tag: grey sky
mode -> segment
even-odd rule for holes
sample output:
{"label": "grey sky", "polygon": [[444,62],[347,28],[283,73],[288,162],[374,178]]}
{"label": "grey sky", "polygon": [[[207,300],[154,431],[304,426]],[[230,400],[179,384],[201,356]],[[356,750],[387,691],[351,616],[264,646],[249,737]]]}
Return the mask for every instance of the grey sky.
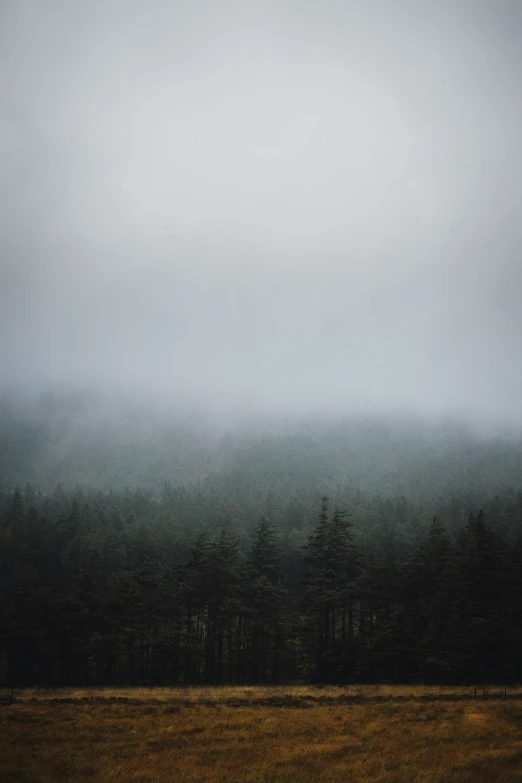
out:
{"label": "grey sky", "polygon": [[522,418],[522,262],[520,258],[522,211],[522,4],[517,0],[256,2],[3,0],[0,6],[0,235],[1,241],[0,364],[6,385],[101,384],[294,408],[365,405],[451,411]]}

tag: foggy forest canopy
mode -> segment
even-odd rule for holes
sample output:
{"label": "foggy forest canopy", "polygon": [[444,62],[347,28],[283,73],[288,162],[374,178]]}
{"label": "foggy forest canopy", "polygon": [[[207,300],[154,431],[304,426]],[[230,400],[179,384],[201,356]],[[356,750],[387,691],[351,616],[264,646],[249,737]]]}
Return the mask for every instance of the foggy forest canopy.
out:
{"label": "foggy forest canopy", "polygon": [[454,420],[422,420],[414,417],[309,415],[298,418],[204,412],[159,408],[96,393],[47,392],[30,402],[3,398],[0,419],[0,664],[3,683],[14,685],[116,684],[147,685],[376,681],[461,683],[514,682],[522,676],[517,650],[520,641],[522,523],[521,438],[487,433]]}

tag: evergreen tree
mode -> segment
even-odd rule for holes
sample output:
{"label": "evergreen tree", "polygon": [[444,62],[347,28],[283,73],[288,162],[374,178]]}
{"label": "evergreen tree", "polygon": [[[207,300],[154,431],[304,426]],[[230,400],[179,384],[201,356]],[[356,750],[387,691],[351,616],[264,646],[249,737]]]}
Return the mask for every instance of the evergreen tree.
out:
{"label": "evergreen tree", "polygon": [[328,508],[328,498],[324,496],[317,524],[306,545],[304,561],[308,569],[305,581],[305,608],[308,624],[311,631],[311,647],[315,664],[315,677],[322,680],[337,678],[346,667],[347,641],[353,639],[353,625],[355,570],[355,554],[350,525],[346,514],[335,509],[333,517],[329,519]]}
{"label": "evergreen tree", "polygon": [[249,610],[248,614],[250,631],[248,645],[251,664],[250,681],[263,683],[269,681],[278,682],[280,674],[280,662],[283,639],[282,615],[284,607],[284,590],[281,583],[281,558],[275,526],[263,517],[256,531],[246,571],[249,587]]}

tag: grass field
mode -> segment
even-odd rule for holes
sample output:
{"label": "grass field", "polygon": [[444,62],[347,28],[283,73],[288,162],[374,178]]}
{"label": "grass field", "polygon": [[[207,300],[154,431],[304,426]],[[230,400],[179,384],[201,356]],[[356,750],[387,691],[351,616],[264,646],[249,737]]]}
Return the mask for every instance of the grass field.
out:
{"label": "grass field", "polygon": [[0,707],[0,782],[5,783],[111,782],[134,783],[225,783],[341,783],[410,783],[417,781],[424,783],[522,783],[522,689],[508,688],[506,700],[497,688],[473,698],[473,689],[383,686],[351,688],[271,688],[103,689],[17,692],[14,705]]}

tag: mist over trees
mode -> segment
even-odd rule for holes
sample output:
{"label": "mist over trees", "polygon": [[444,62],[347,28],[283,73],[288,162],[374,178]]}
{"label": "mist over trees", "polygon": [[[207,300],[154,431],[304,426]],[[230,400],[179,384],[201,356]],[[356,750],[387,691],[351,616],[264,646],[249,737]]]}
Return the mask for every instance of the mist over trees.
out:
{"label": "mist over trees", "polygon": [[49,394],[30,404],[4,400],[0,417],[0,679],[14,685],[116,684],[147,685],[318,682],[509,682],[520,678],[522,510],[521,472],[522,446],[517,437],[483,436],[463,424],[383,417],[312,417],[290,420],[205,417],[113,404],[96,397]]}
{"label": "mist over trees", "polygon": [[165,483],[188,488],[236,481],[242,493],[269,490],[286,495],[309,488],[336,494],[358,489],[383,496],[404,494],[408,499],[420,502],[452,494],[477,498],[518,487],[522,470],[522,435],[515,430],[490,430],[489,434],[456,418],[428,418],[370,413],[346,415],[316,414],[287,417],[240,410],[224,413],[210,407],[164,406],[96,392],[48,392],[35,399],[20,400],[3,394],[0,407],[0,485],[10,489],[30,483],[43,492],[52,492],[58,483],[70,490],[78,484],[103,490],[148,489],[158,498]]}

